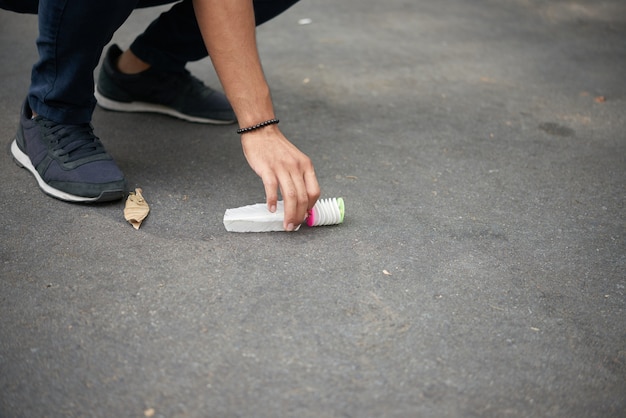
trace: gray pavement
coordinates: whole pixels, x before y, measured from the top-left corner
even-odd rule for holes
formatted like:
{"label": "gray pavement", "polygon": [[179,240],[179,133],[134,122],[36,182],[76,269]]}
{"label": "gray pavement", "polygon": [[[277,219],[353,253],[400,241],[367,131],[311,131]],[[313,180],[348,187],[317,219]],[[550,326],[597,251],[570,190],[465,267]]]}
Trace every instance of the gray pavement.
{"label": "gray pavement", "polygon": [[[348,209],[343,226],[301,229],[298,233],[230,234],[221,223],[225,209],[263,201],[262,184],[245,163],[233,126],[215,127],[191,124],[156,115],[119,114],[96,109],[95,130],[123,169],[132,187],[141,187],[153,210],[138,232],[123,219],[121,202],[95,206],[65,204],[40,193],[31,175],[16,166],[6,152],[0,160],[0,277],[0,417],[626,417],[626,5],[623,1],[461,0],[306,0],[259,30],[259,44],[284,133],[314,160],[324,197],[344,197]],[[35,55],[36,18],[0,11],[0,134],[6,147],[14,133]],[[125,48],[159,11],[150,9],[135,13],[113,39]],[[220,86],[208,60],[189,65],[194,73],[211,85]]]}

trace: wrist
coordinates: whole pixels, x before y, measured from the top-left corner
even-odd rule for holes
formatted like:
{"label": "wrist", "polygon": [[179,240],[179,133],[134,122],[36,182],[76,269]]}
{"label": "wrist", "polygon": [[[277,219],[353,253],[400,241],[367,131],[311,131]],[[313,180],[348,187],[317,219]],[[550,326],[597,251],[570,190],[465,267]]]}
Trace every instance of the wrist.
{"label": "wrist", "polygon": [[240,135],[259,130],[268,127],[272,125],[276,125],[279,123],[279,119],[275,118],[268,119],[258,123],[252,125],[241,127],[237,130],[237,134],[241,134]]}

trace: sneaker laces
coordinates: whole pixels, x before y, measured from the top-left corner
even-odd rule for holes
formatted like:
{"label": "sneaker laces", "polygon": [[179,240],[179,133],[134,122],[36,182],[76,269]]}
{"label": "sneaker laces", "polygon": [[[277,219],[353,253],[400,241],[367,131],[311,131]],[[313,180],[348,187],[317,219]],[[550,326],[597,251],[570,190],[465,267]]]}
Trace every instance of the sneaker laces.
{"label": "sneaker laces", "polygon": [[74,125],[69,125],[59,124],[48,119],[41,117],[38,122],[44,128],[43,137],[48,143],[55,155],[61,158],[62,162],[72,162],[89,157],[107,155],[103,145],[97,136],[93,132],[93,126],[89,123]]}

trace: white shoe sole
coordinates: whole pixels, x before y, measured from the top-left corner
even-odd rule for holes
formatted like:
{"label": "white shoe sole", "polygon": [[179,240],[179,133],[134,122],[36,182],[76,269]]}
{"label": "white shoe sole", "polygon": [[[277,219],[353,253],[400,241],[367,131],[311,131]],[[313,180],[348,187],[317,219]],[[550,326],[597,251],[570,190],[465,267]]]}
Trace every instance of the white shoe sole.
{"label": "white shoe sole", "polygon": [[135,101],[133,102],[121,102],[109,99],[102,95],[96,88],[95,93],[94,93],[97,100],[97,104],[104,109],[113,111],[130,112],[146,112],[163,114],[191,122],[200,123],[222,125],[234,124],[235,120],[220,120],[197,117],[186,115],[166,106],[144,102]]}

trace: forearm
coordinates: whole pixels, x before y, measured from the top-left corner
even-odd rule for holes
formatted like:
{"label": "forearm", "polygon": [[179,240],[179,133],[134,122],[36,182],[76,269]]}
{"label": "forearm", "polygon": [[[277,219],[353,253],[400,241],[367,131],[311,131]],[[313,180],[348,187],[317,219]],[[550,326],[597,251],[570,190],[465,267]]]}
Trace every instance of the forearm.
{"label": "forearm", "polygon": [[256,44],[256,33],[254,13],[252,0],[193,0],[197,18],[204,41],[221,83],[242,127],[250,126],[275,117],[269,88],[264,76]]}

